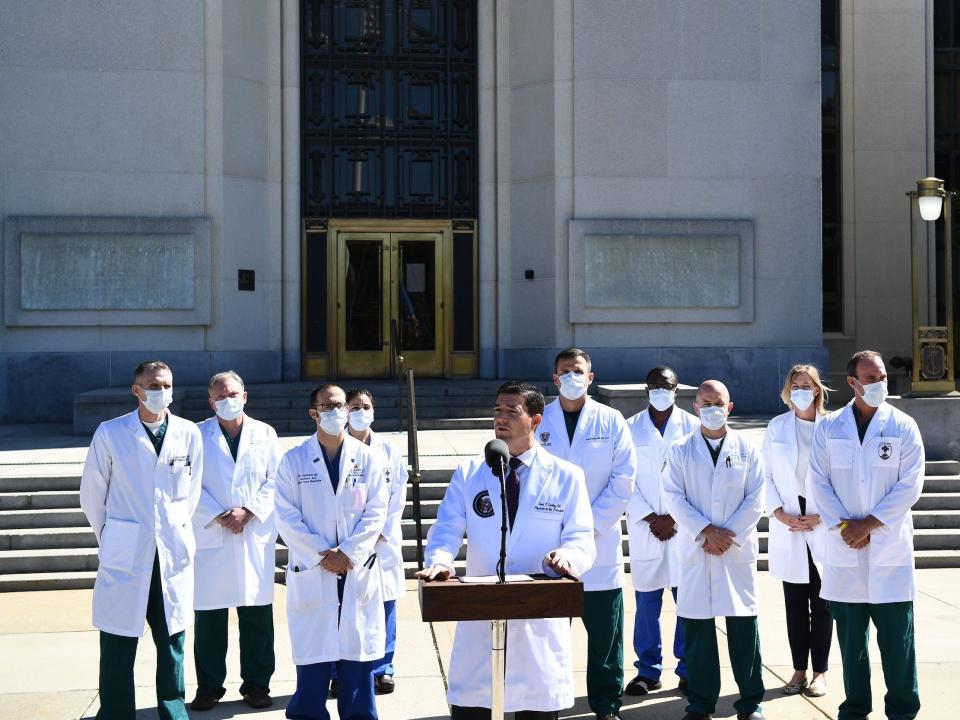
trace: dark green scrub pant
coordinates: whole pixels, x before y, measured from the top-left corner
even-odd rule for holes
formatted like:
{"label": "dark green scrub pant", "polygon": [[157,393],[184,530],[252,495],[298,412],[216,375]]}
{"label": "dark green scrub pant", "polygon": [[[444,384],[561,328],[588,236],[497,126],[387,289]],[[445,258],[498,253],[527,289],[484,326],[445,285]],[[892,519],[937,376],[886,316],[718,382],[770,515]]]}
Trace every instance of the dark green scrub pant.
{"label": "dark green scrub pant", "polygon": [[[258,606],[237,607],[240,653],[240,672],[243,682],[239,691],[242,696],[256,686],[269,693],[269,683],[275,668],[273,610],[273,604]],[[224,685],[227,673],[226,660],[228,645],[228,608],[195,612],[195,626],[194,656],[197,673],[198,694],[220,698],[226,691]]]}
{"label": "dark green scrub pant", "polygon": [[[155,557],[145,617],[151,631],[157,654],[156,689],[158,714],[162,720],[188,720],[184,699],[185,694],[183,664],[185,632],[170,635],[166,623],[158,558]],[[99,684],[101,708],[97,715],[98,720],[134,720],[136,715],[134,665],[139,638],[116,635],[100,631],[100,669]]]}
{"label": "dark green scrub pant", "polygon": [[[695,619],[681,618],[684,630],[687,673],[688,677],[688,699],[687,712],[711,715],[715,712],[721,689],[721,677],[716,632],[715,619]],[[727,646],[732,669],[741,696],[734,704],[737,714],[748,714],[759,711],[764,694],[758,625],[756,617],[726,617]]]}
{"label": "dark green scrub pant", "polygon": [[849,603],[829,601],[827,606],[836,621],[838,641],[842,660],[845,700],[839,707],[838,720],[865,720],[872,710],[871,673],[868,652],[869,624],[871,619],[876,629],[878,648],[887,691],[884,700],[886,718],[893,720],[912,720],[917,717],[920,707],[914,637],[913,602],[877,603]]}
{"label": "dark green scrub pant", "polygon": [[583,621],[588,638],[587,671],[586,675],[588,702],[592,711],[600,715],[616,713],[620,710],[624,678],[623,661],[624,615],[622,590],[618,588],[611,590],[584,592],[584,610]]}

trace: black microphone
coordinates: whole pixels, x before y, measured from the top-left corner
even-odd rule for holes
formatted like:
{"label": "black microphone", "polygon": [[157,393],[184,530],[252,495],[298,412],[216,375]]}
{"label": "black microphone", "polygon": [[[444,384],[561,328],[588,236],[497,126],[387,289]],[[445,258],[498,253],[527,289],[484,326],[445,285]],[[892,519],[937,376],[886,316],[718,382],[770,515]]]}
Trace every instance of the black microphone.
{"label": "black microphone", "polygon": [[506,549],[507,527],[507,509],[505,487],[505,469],[509,461],[509,449],[504,441],[496,439],[487,443],[484,449],[485,461],[499,481],[501,505],[501,534],[500,555],[497,570],[498,579],[501,584],[506,582]]}
{"label": "black microphone", "polygon": [[509,448],[503,440],[495,439],[487,443],[484,449],[485,461],[492,471],[495,476],[499,477],[505,466],[509,464]]}

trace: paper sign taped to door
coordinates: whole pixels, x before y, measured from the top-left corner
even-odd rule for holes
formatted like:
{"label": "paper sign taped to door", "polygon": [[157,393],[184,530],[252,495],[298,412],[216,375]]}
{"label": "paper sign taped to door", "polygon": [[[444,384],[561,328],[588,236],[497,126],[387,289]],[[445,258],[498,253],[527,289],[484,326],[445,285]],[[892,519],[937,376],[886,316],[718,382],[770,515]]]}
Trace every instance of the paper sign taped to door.
{"label": "paper sign taped to door", "polygon": [[426,268],[424,263],[408,263],[406,266],[406,290],[410,293],[421,293],[425,292],[426,282]]}

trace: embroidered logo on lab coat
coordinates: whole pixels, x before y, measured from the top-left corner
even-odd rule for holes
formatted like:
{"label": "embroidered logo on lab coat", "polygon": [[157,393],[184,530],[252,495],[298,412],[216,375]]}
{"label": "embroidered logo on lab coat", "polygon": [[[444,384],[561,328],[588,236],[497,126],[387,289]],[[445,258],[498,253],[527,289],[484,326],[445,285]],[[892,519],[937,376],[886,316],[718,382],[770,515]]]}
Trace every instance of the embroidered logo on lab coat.
{"label": "embroidered logo on lab coat", "polygon": [[540,433],[540,440],[541,444],[546,445],[550,444],[549,440],[550,440],[551,433],[549,431],[545,431]]}
{"label": "embroidered logo on lab coat", "polygon": [[881,459],[886,460],[890,458],[892,454],[892,445],[888,442],[881,442],[878,446],[878,454]]}
{"label": "embroidered logo on lab coat", "polygon": [[472,503],[474,511],[479,517],[486,518],[492,517],[494,514],[494,509],[488,492],[485,489],[476,495]]}

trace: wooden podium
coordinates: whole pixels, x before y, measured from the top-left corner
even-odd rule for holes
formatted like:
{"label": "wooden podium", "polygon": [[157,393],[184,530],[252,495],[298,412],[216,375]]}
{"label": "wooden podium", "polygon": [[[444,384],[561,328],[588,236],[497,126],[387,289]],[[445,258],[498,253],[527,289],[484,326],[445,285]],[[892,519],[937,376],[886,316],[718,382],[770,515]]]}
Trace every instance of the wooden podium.
{"label": "wooden podium", "polygon": [[492,582],[463,582],[457,578],[440,581],[420,581],[418,591],[423,622],[468,621],[490,621],[492,634],[492,677],[491,720],[503,720],[506,620],[583,617],[583,583],[569,578],[550,579],[544,575],[532,575],[533,580],[502,583]]}

